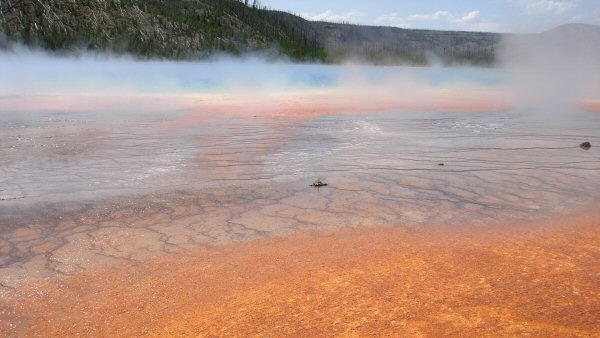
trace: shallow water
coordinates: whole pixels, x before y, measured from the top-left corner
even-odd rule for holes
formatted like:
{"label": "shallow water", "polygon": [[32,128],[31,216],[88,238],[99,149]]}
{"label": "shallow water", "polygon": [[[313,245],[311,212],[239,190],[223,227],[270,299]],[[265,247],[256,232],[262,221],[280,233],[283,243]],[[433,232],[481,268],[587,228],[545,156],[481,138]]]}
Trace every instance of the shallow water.
{"label": "shallow water", "polygon": [[0,131],[2,166],[2,205],[21,204],[69,200],[107,195],[153,192],[161,189],[219,187],[239,183],[269,186],[294,182],[310,182],[318,177],[329,180],[354,179],[356,183],[407,177],[433,180],[434,176],[446,175],[448,180],[465,180],[480,176],[511,176],[516,184],[520,174],[528,174],[544,182],[553,173],[576,171],[588,187],[597,173],[598,155],[595,147],[585,151],[577,146],[582,141],[598,141],[599,114],[571,111],[560,117],[548,117],[513,111],[491,113],[388,113],[364,115],[326,116],[299,121],[289,118],[236,117],[216,118],[199,122],[183,128],[173,127],[178,114],[144,114],[108,119],[97,118],[95,113],[52,112],[26,115],[5,123]]}
{"label": "shallow water", "polygon": [[[573,111],[549,119],[519,111],[475,113],[391,113],[329,116],[301,119],[278,117],[232,117],[214,118],[181,128],[176,127],[177,114],[132,114],[106,120],[93,113],[51,112],[24,115],[5,123],[0,131],[1,157],[0,245],[3,285],[11,285],[23,279],[74,273],[95,264],[140,259],[147,256],[210,244],[249,239],[329,226],[403,226],[469,224],[496,224],[529,219],[596,201],[600,196],[600,155],[595,146],[586,151],[578,147],[580,142],[600,143],[600,114]],[[318,177],[329,185],[318,190],[309,186]]]}
{"label": "shallow water", "polygon": [[[165,252],[179,251],[217,243],[246,240],[324,227],[495,225],[527,220],[594,202],[600,197],[600,115],[568,107],[559,113],[511,107],[501,86],[506,82],[496,71],[465,69],[415,69],[387,68],[362,70],[350,77],[343,68],[316,66],[274,66],[280,77],[266,80],[259,75],[262,68],[252,68],[236,78],[250,94],[215,80],[220,69],[186,75],[193,65],[167,64],[161,73],[141,76],[158,64],[105,63],[90,74],[92,84],[79,80],[50,86],[58,71],[47,70],[33,80],[36,84],[28,94],[25,81],[0,86],[7,95],[0,95],[0,283],[6,287],[31,278],[73,274],[96,264],[134,261]],[[123,72],[136,84],[120,94],[97,77]],[[83,69],[95,69],[85,62],[77,64],[62,78],[70,81]],[[171,75],[170,82],[160,90],[151,84]],[[308,186],[319,177],[329,186],[318,189]],[[363,79],[368,85],[347,84],[346,78]],[[584,150],[577,146],[584,141],[592,142],[592,149]],[[414,84],[419,90],[401,92]]]}

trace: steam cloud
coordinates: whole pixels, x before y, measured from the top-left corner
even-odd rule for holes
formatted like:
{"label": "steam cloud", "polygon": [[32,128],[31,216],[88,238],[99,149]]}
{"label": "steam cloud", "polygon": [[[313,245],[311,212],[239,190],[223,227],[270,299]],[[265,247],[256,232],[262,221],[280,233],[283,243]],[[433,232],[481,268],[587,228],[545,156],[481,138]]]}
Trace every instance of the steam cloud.
{"label": "steam cloud", "polygon": [[594,110],[600,91],[600,28],[576,25],[539,35],[515,35],[504,38],[500,54],[503,67],[499,69],[445,68],[378,67],[354,65],[332,66],[291,64],[283,61],[271,62],[257,56],[241,59],[221,58],[206,62],[141,61],[132,58],[101,55],[84,55],[69,57],[51,56],[41,52],[18,48],[0,54],[0,113],[43,110],[120,112],[167,111],[221,116],[225,114],[308,116],[327,114],[397,111],[496,111],[520,106],[546,111],[562,109],[576,105]]}
{"label": "steam cloud", "polygon": [[502,43],[500,57],[503,67],[516,100],[515,104],[531,109],[548,113],[557,112],[574,106],[583,106],[593,110],[600,97],[600,27],[589,25],[567,25],[542,34],[528,35],[514,35],[506,36]]}
{"label": "steam cloud", "polygon": [[470,111],[503,109],[499,103],[504,102],[503,78],[497,71],[465,68],[445,69],[441,68],[379,67],[354,65],[330,66],[269,62],[256,56],[243,59],[222,58],[206,62],[137,61],[130,58],[115,58],[99,55],[86,55],[75,57],[57,57],[21,49],[14,52],[0,54],[0,71],[3,75],[0,81],[0,111],[65,110],[141,111],[150,110],[196,111],[205,113],[230,114],[310,115],[388,111]]}

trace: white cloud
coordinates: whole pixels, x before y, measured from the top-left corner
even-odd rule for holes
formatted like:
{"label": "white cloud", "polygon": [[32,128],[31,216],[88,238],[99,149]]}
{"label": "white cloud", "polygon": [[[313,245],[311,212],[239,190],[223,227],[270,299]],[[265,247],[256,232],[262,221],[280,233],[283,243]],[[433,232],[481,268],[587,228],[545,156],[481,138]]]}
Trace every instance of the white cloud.
{"label": "white cloud", "polygon": [[458,16],[450,12],[446,11],[438,11],[432,14],[415,14],[408,17],[409,20],[420,21],[432,21],[444,19],[451,23],[460,24],[470,22],[480,17],[481,12],[476,10],[467,13],[461,16]]}
{"label": "white cloud", "polygon": [[299,15],[304,18],[311,21],[317,21],[340,22],[347,22],[354,23],[361,18],[366,16],[366,14],[360,11],[356,10],[352,10],[345,12],[341,13],[337,13],[337,14],[330,10],[327,10],[319,14],[313,15],[309,13],[300,13]]}
{"label": "white cloud", "polygon": [[428,21],[444,19],[451,23],[459,25],[459,30],[472,31],[503,32],[507,32],[509,31],[507,27],[499,23],[482,20],[474,20],[480,18],[480,11],[472,11],[461,16],[457,16],[445,11],[439,11],[429,15],[412,15],[404,18],[397,13],[393,13],[379,16],[374,21],[375,25],[389,26],[401,28],[414,28],[406,21],[408,20],[419,21],[417,20]]}
{"label": "white cloud", "polygon": [[471,11],[459,19],[457,19],[459,23],[465,22],[469,22],[473,20],[478,18],[480,15],[481,14],[480,11]]}
{"label": "white cloud", "polygon": [[480,21],[482,22],[469,23],[461,26],[461,30],[480,32],[488,32],[503,33],[507,33],[511,31],[506,25],[496,22]]}
{"label": "white cloud", "polygon": [[600,25],[600,8],[599,8],[586,15],[582,14],[577,14],[570,17],[567,21],[567,22],[572,23],[584,23]]}
{"label": "white cloud", "polygon": [[542,0],[541,1],[529,2],[525,5],[525,13],[531,15],[552,14],[559,15],[572,10],[576,8],[576,4],[566,1]]}
{"label": "white cloud", "polygon": [[398,13],[390,13],[392,14],[388,14],[377,17],[374,22],[377,25],[389,26],[401,28],[410,28],[410,25],[407,23],[405,21]]}
{"label": "white cloud", "polygon": [[417,14],[411,15],[407,18],[410,20],[437,20],[451,14],[449,12],[445,11],[438,11],[432,14]]}

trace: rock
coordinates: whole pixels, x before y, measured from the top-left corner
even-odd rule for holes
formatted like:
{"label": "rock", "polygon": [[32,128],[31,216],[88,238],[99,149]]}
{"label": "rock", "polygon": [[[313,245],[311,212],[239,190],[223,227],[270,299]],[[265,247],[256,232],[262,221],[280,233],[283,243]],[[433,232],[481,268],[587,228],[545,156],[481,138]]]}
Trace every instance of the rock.
{"label": "rock", "polygon": [[581,149],[587,150],[591,148],[591,143],[589,142],[584,142],[579,145]]}
{"label": "rock", "polygon": [[314,182],[310,186],[319,188],[320,187],[324,187],[328,185],[328,184],[323,182],[319,179]]}
{"label": "rock", "polygon": [[446,164],[442,163],[438,163],[438,166],[443,166]]}

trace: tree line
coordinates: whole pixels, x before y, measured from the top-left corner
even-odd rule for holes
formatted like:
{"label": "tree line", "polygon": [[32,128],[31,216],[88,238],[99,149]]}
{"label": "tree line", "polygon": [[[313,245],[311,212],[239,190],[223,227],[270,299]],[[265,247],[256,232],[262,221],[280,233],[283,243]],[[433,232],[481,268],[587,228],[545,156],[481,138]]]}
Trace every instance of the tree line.
{"label": "tree line", "polygon": [[120,53],[131,53],[141,57],[185,58],[199,58],[222,52],[238,54],[250,51],[268,50],[281,52],[297,60],[323,60],[325,52],[316,39],[316,33],[310,30],[308,25],[301,25],[286,17],[287,13],[272,11],[257,1],[219,0],[81,0],[0,0],[0,28],[10,39],[56,51],[88,50],[103,50]]}

